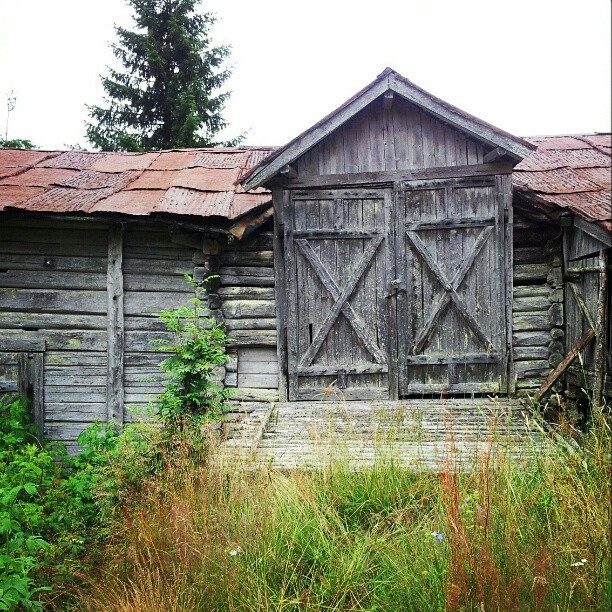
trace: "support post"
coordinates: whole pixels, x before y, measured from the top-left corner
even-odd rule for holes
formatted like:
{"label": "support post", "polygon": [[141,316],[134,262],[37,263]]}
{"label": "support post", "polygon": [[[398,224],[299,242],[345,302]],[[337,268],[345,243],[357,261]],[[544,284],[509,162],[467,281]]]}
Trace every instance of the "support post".
{"label": "support post", "polygon": [[108,242],[107,288],[107,383],[106,388],[107,420],[114,420],[122,424],[124,418],[124,348],[125,344],[122,257],[123,253],[123,240],[124,230],[122,226],[113,226],[109,229]]}
{"label": "support post", "polygon": [[599,253],[599,272],[600,278],[598,299],[597,322],[597,332],[595,358],[595,382],[594,395],[595,409],[599,411],[603,404],[603,392],[605,375],[606,351],[606,338],[607,334],[606,325],[606,308],[608,288],[607,265],[608,255],[606,250],[602,249]]}
{"label": "support post", "polygon": [[274,212],[274,223],[273,246],[274,255],[275,287],[277,338],[278,380],[279,400],[284,403],[288,399],[287,376],[287,348],[285,270],[284,251],[284,197],[283,190],[278,187],[272,188]]}

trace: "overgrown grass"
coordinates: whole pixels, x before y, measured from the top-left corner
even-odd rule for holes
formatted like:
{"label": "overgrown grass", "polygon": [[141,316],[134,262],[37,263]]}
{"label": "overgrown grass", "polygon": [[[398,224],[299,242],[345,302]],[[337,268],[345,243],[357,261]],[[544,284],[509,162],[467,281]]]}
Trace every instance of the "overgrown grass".
{"label": "overgrown grass", "polygon": [[[494,463],[486,453],[468,469],[460,469],[449,460],[439,471],[413,472],[381,458],[374,466],[356,473],[340,460],[315,471],[290,473],[224,468],[212,454],[195,462],[190,445],[174,445],[163,459],[164,469],[141,486],[136,495],[126,501],[102,567],[90,575],[77,607],[92,610],[152,611],[173,610],[607,610],[612,607],[610,543],[611,436],[609,422],[600,417],[577,444],[571,437],[542,441],[536,459],[527,464],[504,456],[501,445]],[[116,459],[116,469],[125,471],[125,464]]]}

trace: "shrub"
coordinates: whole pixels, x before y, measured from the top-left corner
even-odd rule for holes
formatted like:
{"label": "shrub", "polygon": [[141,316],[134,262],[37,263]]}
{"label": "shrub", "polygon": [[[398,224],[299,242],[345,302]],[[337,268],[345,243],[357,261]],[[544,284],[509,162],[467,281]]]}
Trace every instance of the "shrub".
{"label": "shrub", "polygon": [[154,340],[157,351],[172,354],[160,364],[167,377],[166,390],[154,400],[153,407],[167,425],[174,427],[180,426],[185,419],[203,417],[214,419],[221,416],[224,404],[230,393],[214,380],[215,369],[224,365],[227,359],[225,348],[228,340],[221,323],[217,322],[202,305],[205,292],[204,284],[214,277],[210,277],[202,283],[195,282],[189,275],[185,275],[188,282],[194,290],[195,296],[189,300],[190,306],[183,306],[171,311],[161,311],[158,315],[172,335],[171,341]]}

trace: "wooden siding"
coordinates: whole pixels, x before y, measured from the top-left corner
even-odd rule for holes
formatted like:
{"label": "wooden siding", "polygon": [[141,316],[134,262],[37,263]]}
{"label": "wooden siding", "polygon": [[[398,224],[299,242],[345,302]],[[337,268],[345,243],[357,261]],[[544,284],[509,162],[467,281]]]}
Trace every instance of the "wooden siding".
{"label": "wooden siding", "polygon": [[128,226],[124,235],[123,260],[125,335],[125,378],[124,383],[125,403],[128,408],[127,419],[133,418],[146,408],[149,401],[162,390],[162,373],[159,368],[159,362],[164,356],[154,352],[153,340],[167,338],[163,324],[154,314],[162,310],[171,310],[187,303],[193,292],[185,280],[184,274],[194,274],[194,248],[179,245],[172,242],[167,229],[150,226]]}
{"label": "wooden siding", "polygon": [[[110,226],[102,222],[53,220],[3,215],[0,227],[0,354],[5,362],[11,353],[5,349],[17,343],[38,342],[42,347],[44,394],[44,433],[51,438],[64,441],[72,449],[79,433],[95,421],[104,421],[109,417],[107,401],[108,361],[108,262]],[[161,390],[159,363],[163,356],[153,351],[152,339],[164,337],[163,325],[152,313],[184,304],[193,295],[183,276],[194,271],[195,249],[174,244],[167,229],[141,226],[125,229],[122,240],[122,261],[117,272],[122,278],[122,290],[116,297],[124,303],[125,349],[120,379],[126,410],[117,413],[115,418],[129,420],[145,408],[149,400]]]}
{"label": "wooden siding", "polygon": [[390,110],[383,113],[383,99],[376,100],[297,160],[295,166],[299,177],[334,174],[403,170],[482,164],[489,149],[467,137],[459,131],[435,119],[426,112],[396,96]]}
{"label": "wooden siding", "polygon": [[106,419],[106,290],[108,226],[100,223],[47,221],[4,216],[0,228],[0,352],[4,343],[24,338],[44,342],[44,432],[52,438],[74,443],[78,434],[94,421]]}
{"label": "wooden siding", "polygon": [[[576,226],[565,228],[565,268],[567,276],[565,287],[565,308],[567,328],[567,348],[573,347],[590,327],[598,332],[600,321],[598,311],[601,280],[599,250],[606,248],[603,244]],[[581,351],[580,357],[569,368],[567,377],[569,382],[577,387],[593,390],[595,386],[598,337]],[[612,396],[612,339],[611,322],[612,292],[608,286],[607,306],[606,311],[607,321],[604,344],[605,373],[604,390],[607,395]]]}

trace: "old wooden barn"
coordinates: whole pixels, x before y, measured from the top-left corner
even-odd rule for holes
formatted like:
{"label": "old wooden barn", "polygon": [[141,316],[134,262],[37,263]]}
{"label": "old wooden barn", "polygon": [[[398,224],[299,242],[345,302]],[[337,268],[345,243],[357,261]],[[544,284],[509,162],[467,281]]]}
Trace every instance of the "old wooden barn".
{"label": "old wooden barn", "polygon": [[153,313],[184,303],[191,295],[182,275],[220,275],[208,295],[210,312],[225,323],[234,341],[228,349],[232,358],[219,376],[234,391],[234,404],[247,411],[277,401],[384,400],[427,397],[535,394],[547,376],[573,351],[581,357],[563,372],[565,382],[600,394],[610,392],[611,352],[609,270],[612,229],[609,134],[516,138],[432,96],[390,69],[321,121],[280,149],[246,147],[152,152],[139,154],[0,150],[0,391],[21,389],[30,397],[35,418],[47,435],[71,443],[93,420],[126,419],[160,390],[159,358],[150,341],[165,333]]}

